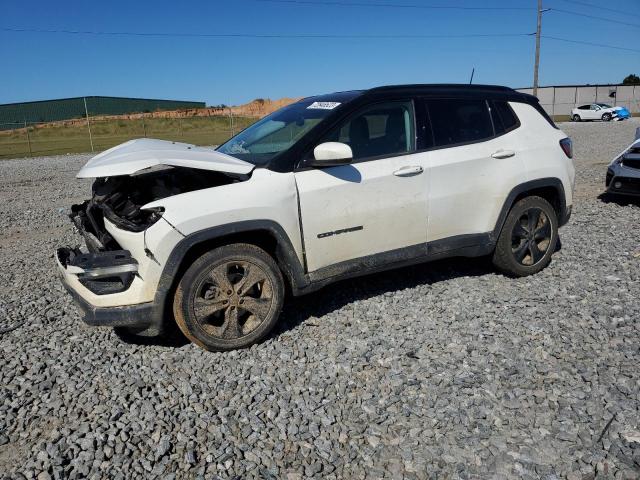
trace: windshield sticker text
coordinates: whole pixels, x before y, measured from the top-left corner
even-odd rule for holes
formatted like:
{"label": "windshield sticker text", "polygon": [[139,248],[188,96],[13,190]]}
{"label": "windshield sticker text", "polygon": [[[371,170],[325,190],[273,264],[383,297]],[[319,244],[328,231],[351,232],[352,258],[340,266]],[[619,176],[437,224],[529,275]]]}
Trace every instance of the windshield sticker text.
{"label": "windshield sticker text", "polygon": [[320,109],[331,110],[335,108],[340,105],[340,102],[313,102],[312,104],[307,107],[307,109]]}

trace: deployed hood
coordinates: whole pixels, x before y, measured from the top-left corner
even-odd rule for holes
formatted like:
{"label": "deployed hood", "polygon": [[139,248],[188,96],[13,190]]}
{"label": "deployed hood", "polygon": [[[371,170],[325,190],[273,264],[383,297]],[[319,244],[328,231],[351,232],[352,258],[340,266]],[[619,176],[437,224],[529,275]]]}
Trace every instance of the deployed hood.
{"label": "deployed hood", "polygon": [[211,148],[199,147],[190,144],[144,138],[131,140],[105,151],[91,158],[77,174],[77,178],[96,178],[129,175],[153,167],[162,165],[239,174],[248,174],[253,170],[254,165],[236,158],[216,151]]}

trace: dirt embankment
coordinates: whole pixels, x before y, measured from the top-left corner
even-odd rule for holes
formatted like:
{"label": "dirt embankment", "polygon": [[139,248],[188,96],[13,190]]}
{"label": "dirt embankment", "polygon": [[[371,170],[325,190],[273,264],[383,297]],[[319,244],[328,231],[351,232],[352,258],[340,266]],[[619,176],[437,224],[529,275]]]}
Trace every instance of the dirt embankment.
{"label": "dirt embankment", "polygon": [[[172,111],[159,111],[143,113],[135,113],[120,115],[109,115],[91,116],[90,121],[115,120],[129,120],[145,118],[177,118],[200,117],[225,116],[231,115],[236,116],[260,118],[273,112],[274,111],[298,100],[298,98],[282,98],[277,100],[265,99],[257,99],[243,105],[235,106],[220,106],[201,108],[170,110]],[[74,126],[86,123],[86,118],[72,119],[38,124],[29,126],[32,128],[46,128],[64,126]],[[17,130],[7,130],[8,133]]]}

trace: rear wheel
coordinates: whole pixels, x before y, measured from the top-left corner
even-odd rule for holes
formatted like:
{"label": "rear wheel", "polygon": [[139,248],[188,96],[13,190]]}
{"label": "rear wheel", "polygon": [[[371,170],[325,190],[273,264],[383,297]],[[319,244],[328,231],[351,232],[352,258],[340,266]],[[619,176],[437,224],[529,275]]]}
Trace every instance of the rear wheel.
{"label": "rear wheel", "polygon": [[213,351],[228,350],[247,347],[265,337],[277,322],[282,306],[284,294],[284,284],[281,272],[272,257],[263,250],[255,246],[247,244],[234,244],[221,247],[207,253],[194,262],[181,279],[176,291],[173,308],[176,322],[183,333],[190,340],[205,349]]}
{"label": "rear wheel", "polygon": [[526,276],[539,272],[549,264],[558,242],[558,222],[556,212],[547,200],[536,196],[531,196],[520,200],[511,208],[499,237],[493,257],[493,263],[499,270],[508,275],[518,277]]}
{"label": "rear wheel", "polygon": [[602,116],[602,120],[606,122],[611,121],[612,117],[611,113],[604,113]]}
{"label": "rear wheel", "polygon": [[574,122],[579,122],[581,121],[581,117],[577,114],[574,114],[572,118]]}

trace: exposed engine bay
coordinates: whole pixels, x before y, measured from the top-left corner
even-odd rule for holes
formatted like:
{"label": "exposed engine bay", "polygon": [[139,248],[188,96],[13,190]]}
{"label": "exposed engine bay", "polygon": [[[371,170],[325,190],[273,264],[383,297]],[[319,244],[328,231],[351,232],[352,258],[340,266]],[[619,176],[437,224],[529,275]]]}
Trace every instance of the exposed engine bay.
{"label": "exposed engine bay", "polygon": [[73,205],[69,216],[85,239],[89,251],[94,252],[121,249],[117,243],[105,229],[104,219],[107,219],[121,229],[134,232],[143,232],[162,217],[163,208],[141,209],[144,205],[157,200],[184,193],[247,180],[248,175],[224,173],[190,168],[162,166],[154,169],[148,169],[138,174],[99,178],[92,184],[92,198],[80,204]]}

